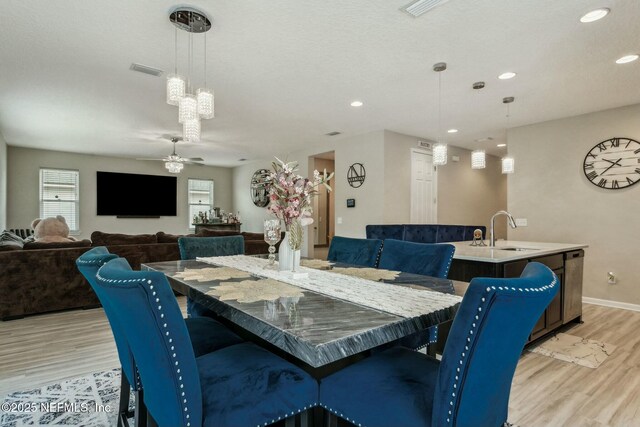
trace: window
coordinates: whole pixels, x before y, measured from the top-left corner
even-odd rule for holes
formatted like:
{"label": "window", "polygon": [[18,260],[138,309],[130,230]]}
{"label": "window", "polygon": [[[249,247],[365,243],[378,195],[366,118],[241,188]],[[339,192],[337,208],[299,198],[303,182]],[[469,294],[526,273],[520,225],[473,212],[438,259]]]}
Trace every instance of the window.
{"label": "window", "polygon": [[188,179],[188,192],[189,214],[188,218],[190,230],[195,227],[192,225],[194,216],[197,216],[199,212],[207,212],[208,217],[210,215],[209,211],[213,210],[214,192],[214,184],[213,180]]}
{"label": "window", "polygon": [[74,170],[48,169],[40,169],[40,218],[45,218],[60,215],[64,217],[71,233],[79,233],[79,172]]}

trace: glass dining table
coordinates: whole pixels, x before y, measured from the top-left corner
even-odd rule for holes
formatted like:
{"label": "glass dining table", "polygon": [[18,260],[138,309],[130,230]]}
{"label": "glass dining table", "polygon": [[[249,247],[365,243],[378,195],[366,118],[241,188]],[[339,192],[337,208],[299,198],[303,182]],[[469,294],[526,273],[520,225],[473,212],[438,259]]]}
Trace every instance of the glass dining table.
{"label": "glass dining table", "polygon": [[221,320],[246,339],[253,340],[302,367],[317,378],[321,378],[341,367],[367,356],[372,351],[392,345],[403,337],[422,332],[433,326],[453,320],[467,283],[407,273],[348,265],[320,260],[303,260],[297,275],[284,274],[265,266],[269,262],[261,256],[230,256],[190,260],[157,262],[142,264],[140,269],[164,273],[175,291],[212,311]]}

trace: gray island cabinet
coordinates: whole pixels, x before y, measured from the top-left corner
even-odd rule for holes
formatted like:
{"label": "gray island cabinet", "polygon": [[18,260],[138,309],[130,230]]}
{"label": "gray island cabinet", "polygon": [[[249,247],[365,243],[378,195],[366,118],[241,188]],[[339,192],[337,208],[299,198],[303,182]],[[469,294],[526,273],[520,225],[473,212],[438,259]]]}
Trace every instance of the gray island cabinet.
{"label": "gray island cabinet", "polygon": [[560,291],[550,304],[533,329],[529,338],[529,343],[551,332],[570,322],[580,322],[582,314],[582,289],[584,250],[588,245],[578,244],[570,244],[514,241],[498,241],[493,249],[487,246],[470,246],[470,242],[456,242],[452,243],[456,248],[449,274],[449,279],[469,282],[475,277],[489,277],[504,278],[519,277],[528,262],[540,262],[553,270],[560,280]]}

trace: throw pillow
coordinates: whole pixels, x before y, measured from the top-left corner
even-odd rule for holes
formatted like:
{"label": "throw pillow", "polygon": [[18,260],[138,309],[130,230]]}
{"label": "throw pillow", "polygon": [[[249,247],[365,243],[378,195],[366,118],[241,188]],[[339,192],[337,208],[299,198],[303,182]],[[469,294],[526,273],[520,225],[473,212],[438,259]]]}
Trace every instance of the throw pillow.
{"label": "throw pillow", "polygon": [[0,251],[18,250],[23,249],[24,243],[23,239],[19,236],[5,229],[0,235]]}
{"label": "throw pillow", "polygon": [[66,248],[89,247],[91,246],[91,241],[87,239],[86,240],[63,242],[37,242],[37,241],[25,243],[24,246],[24,250],[45,249]]}

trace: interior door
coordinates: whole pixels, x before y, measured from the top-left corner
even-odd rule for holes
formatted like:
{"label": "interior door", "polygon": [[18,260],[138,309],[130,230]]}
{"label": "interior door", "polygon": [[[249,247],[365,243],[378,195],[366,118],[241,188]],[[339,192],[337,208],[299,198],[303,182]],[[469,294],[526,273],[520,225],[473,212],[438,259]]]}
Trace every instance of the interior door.
{"label": "interior door", "polygon": [[437,194],[436,187],[436,175],[431,152],[423,150],[413,149],[411,152],[411,207],[410,222],[427,224],[430,223],[436,223]]}

